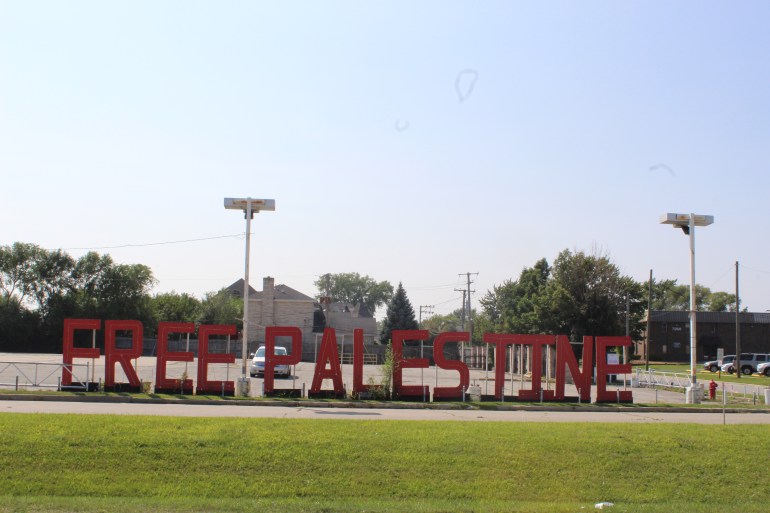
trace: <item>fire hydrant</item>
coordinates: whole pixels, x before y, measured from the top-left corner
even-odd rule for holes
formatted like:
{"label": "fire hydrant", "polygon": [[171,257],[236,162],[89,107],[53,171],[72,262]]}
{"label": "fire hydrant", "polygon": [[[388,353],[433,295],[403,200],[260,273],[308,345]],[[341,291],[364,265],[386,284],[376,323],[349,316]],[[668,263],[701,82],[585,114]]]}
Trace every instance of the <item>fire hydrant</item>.
{"label": "fire hydrant", "polygon": [[709,399],[714,400],[716,397],[716,393],[718,386],[718,385],[713,379],[709,384]]}

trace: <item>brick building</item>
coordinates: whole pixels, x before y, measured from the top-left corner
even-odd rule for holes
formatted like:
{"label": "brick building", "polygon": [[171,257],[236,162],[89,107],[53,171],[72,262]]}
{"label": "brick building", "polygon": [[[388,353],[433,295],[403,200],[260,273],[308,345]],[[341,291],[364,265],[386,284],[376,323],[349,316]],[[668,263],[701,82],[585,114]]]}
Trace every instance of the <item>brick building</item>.
{"label": "brick building", "polygon": [[[688,311],[651,311],[650,316],[649,360],[656,361],[689,362],[690,356],[690,324]],[[736,314],[732,312],[699,312],[697,314],[697,353],[696,358],[698,362],[715,359],[719,348],[724,349],[724,354],[735,354],[736,334]],[[740,325],[741,353],[770,353],[770,313],[758,313],[742,312],[739,317]],[[637,344],[636,354],[644,356],[643,342]]]}
{"label": "brick building", "polygon": [[[321,305],[313,298],[283,284],[276,285],[273,277],[264,277],[263,282],[263,291],[257,291],[249,286],[249,348],[257,347],[265,341],[265,327],[270,326],[287,326],[298,327],[302,333],[302,361],[314,361],[320,344],[324,327],[335,328],[342,354],[352,354],[353,339],[352,334],[355,328],[364,328],[366,352],[378,352],[377,348],[372,347],[376,334],[376,320],[365,308],[359,305],[354,307],[338,303],[331,303],[325,312],[321,309]],[[227,288],[234,294],[242,298],[244,281],[240,279]],[[288,342],[279,342],[279,345],[289,345]]]}

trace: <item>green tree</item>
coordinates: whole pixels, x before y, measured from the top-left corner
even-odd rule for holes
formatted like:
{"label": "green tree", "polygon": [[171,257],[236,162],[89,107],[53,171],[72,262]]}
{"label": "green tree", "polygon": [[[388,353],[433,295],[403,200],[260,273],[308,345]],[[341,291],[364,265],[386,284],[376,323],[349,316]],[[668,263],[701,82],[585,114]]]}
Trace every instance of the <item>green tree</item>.
{"label": "green tree", "polygon": [[427,329],[433,337],[441,333],[448,332],[458,332],[462,331],[461,309],[458,309],[453,312],[445,315],[436,314],[422,320],[422,329]]}
{"label": "green tree", "polygon": [[331,297],[332,301],[346,303],[354,306],[362,303],[373,315],[379,307],[389,302],[393,295],[393,287],[388,281],[379,282],[368,276],[362,276],[357,272],[348,273],[326,274],[319,277],[314,283],[318,291],[317,299],[326,296]]}
{"label": "green tree", "polygon": [[89,317],[107,319],[127,319],[140,320],[146,325],[152,325],[152,314],[150,292],[155,280],[149,267],[141,264],[115,264],[110,254],[100,255],[95,252],[90,252],[77,260],[73,273],[74,289],[67,299],[64,310],[71,310],[66,314],[82,317]]}
{"label": "green tree", "polygon": [[483,308],[483,316],[478,320],[491,327],[494,332],[517,333],[559,333],[568,334],[572,340],[580,340],[585,335],[625,335],[626,296],[629,303],[631,335],[639,337],[643,326],[641,320],[646,306],[644,288],[629,277],[623,276],[607,256],[594,255],[566,250],[559,254],[552,267],[542,258],[533,267],[523,269],[517,281],[509,280],[489,291],[480,301]]}
{"label": "green tree", "polygon": [[216,292],[210,292],[206,293],[204,298],[200,305],[200,309],[198,313],[198,319],[201,323],[208,324],[235,324],[238,329],[242,329],[243,321],[243,299],[233,294],[227,289],[223,288]]}
{"label": "green tree", "polygon": [[189,294],[185,293],[180,293],[173,292],[157,294],[151,298],[150,304],[155,322],[195,322],[198,318],[201,307],[201,301]]}
{"label": "green tree", "polygon": [[0,246],[0,295],[9,301],[15,301],[19,304],[37,309],[43,317],[47,315],[47,311],[52,300],[65,294],[72,289],[73,283],[71,275],[75,264],[74,260],[68,255],[60,250],[50,251],[33,244],[16,242],[11,246]]}
{"label": "green tree", "polygon": [[523,269],[517,281],[508,280],[501,285],[495,287],[479,300],[489,323],[494,327],[494,331],[502,333],[537,333],[543,331],[550,323],[550,316],[552,309],[545,294],[551,270],[546,259],[540,259],[533,267]]}
{"label": "green tree", "polygon": [[[653,294],[652,301],[652,310],[690,311],[690,286],[686,284],[678,285],[676,280],[669,279],[659,281],[653,280],[652,289]],[[729,311],[735,312],[736,295],[725,292],[714,292],[709,288],[696,283],[695,288],[697,310],[718,312]]]}
{"label": "green tree", "polygon": [[389,344],[392,338],[391,334],[393,330],[411,330],[418,329],[418,323],[415,317],[414,310],[401,283],[400,282],[388,306],[386,316],[383,322],[382,329],[380,335],[380,342]]}

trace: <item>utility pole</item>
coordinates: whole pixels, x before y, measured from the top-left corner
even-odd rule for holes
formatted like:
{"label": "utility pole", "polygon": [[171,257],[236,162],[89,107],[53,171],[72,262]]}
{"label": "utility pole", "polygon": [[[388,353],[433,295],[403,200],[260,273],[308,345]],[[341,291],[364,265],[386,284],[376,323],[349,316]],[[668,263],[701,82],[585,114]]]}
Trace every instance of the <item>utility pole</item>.
{"label": "utility pole", "polygon": [[433,311],[434,305],[420,305],[419,308],[419,326],[421,330],[422,328],[422,316],[424,310],[426,314],[433,314]]}
{"label": "utility pole", "polygon": [[651,319],[652,287],[653,275],[653,271],[651,268],[649,278],[648,301],[646,329],[644,349],[645,370],[649,370],[649,345],[650,339]]}
{"label": "utility pole", "polygon": [[463,293],[462,306],[460,313],[461,326],[461,330],[464,331],[465,325],[465,319],[466,297],[466,292],[468,292],[464,289],[454,289],[454,291]]}
{"label": "utility pole", "polygon": [[[629,294],[626,290],[625,313],[625,335],[630,337],[630,303]],[[623,364],[629,363],[628,348],[627,346],[623,346]]]}
{"label": "utility pole", "polygon": [[741,300],[738,294],[738,263],[736,260],[735,265],[735,361],[737,362],[735,365],[735,376],[739,379],[741,379],[741,317],[740,319],[741,311]]}
{"label": "utility pole", "polygon": [[[471,274],[478,276],[479,273],[472,273],[468,272],[463,274],[459,274],[458,276],[466,276],[467,284],[467,296],[464,293],[464,304],[467,297],[468,327],[469,337],[470,343],[472,346],[473,328],[472,314],[471,303],[471,293],[476,291],[472,291],[470,287],[473,282],[471,279]],[[464,356],[464,348],[463,350],[463,358]],[[485,363],[486,365],[486,358]]]}

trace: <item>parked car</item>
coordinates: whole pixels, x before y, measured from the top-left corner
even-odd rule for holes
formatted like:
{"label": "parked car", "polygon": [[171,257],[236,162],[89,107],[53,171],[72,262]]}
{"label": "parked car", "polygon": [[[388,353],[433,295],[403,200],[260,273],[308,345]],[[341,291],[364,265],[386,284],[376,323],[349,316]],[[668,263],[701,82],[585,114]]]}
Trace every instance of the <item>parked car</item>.
{"label": "parked car", "polygon": [[765,376],[770,377],[770,361],[758,365],[757,369],[757,373],[758,373]]}
{"label": "parked car", "polygon": [[742,353],[740,356],[740,363],[736,366],[735,359],[733,362],[724,364],[721,369],[723,372],[734,373],[736,372],[736,367],[740,368],[741,373],[745,375],[750,375],[757,371],[757,367],[762,363],[770,361],[770,355],[766,354],[750,353]]}
{"label": "parked car", "polygon": [[735,355],[725,355],[722,360],[718,360],[708,361],[703,364],[703,369],[712,372],[717,372],[725,364],[734,362]]}
{"label": "parked car", "polygon": [[[252,361],[250,372],[251,377],[264,376],[265,364],[265,356],[266,350],[265,346],[260,346],[254,355]],[[288,378],[291,374],[291,366],[282,364],[274,366],[275,374]],[[274,351],[274,355],[287,355],[287,348],[280,346],[275,346]]]}

